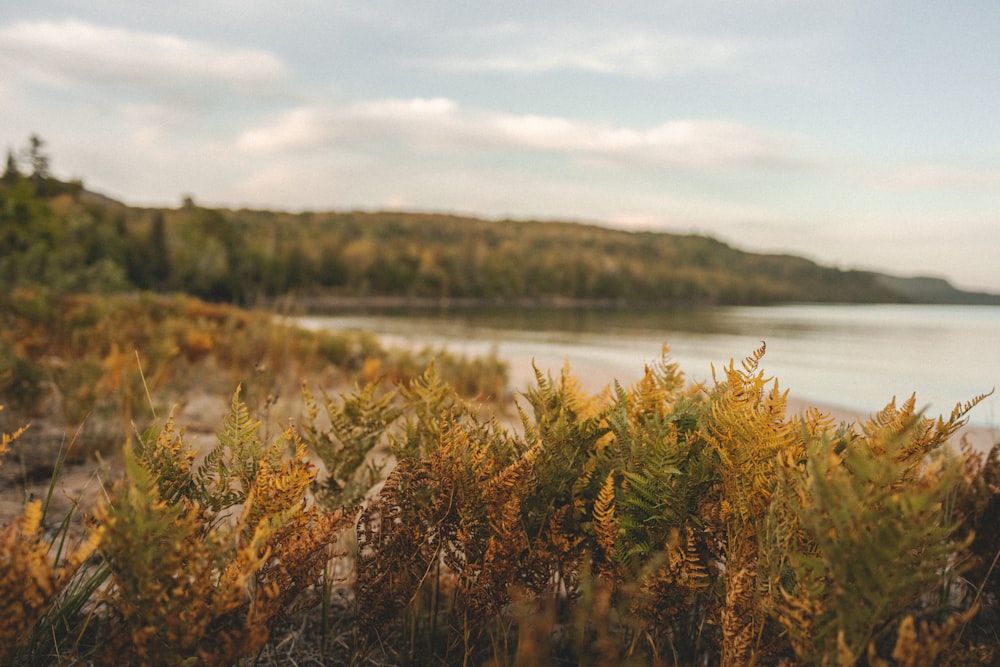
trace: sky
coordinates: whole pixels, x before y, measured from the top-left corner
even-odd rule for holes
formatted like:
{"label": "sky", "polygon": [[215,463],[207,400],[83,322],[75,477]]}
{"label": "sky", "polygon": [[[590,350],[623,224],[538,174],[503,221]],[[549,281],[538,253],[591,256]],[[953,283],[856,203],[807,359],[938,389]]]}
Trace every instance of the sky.
{"label": "sky", "polygon": [[0,4],[0,149],[22,150],[33,132],[45,139],[55,176],[82,179],[87,187],[136,205],[178,206],[186,195],[202,205],[292,210],[413,210],[468,214],[494,219],[560,219],[628,229],[707,234],[746,250],[798,254],[826,265],[945,277],[961,288],[1000,291],[1000,3],[866,0],[651,0],[515,2],[336,0],[174,0],[156,3],[131,0],[37,1]]}

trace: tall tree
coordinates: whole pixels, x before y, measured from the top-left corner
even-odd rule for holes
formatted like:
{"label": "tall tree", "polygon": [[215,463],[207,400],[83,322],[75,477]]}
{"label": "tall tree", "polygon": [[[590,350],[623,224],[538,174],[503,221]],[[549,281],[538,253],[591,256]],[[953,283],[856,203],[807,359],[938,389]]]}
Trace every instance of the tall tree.
{"label": "tall tree", "polygon": [[13,183],[19,180],[21,176],[17,163],[17,161],[12,151],[8,149],[5,169],[2,178],[3,182],[9,183]]}
{"label": "tall tree", "polygon": [[25,152],[27,161],[31,169],[31,178],[36,181],[40,181],[49,177],[50,159],[48,155],[44,150],[45,142],[38,134],[32,134],[29,138],[29,145]]}
{"label": "tall tree", "polygon": [[148,241],[148,270],[154,289],[166,289],[166,283],[170,276],[171,269],[168,251],[164,217],[162,212],[157,211],[152,219]]}

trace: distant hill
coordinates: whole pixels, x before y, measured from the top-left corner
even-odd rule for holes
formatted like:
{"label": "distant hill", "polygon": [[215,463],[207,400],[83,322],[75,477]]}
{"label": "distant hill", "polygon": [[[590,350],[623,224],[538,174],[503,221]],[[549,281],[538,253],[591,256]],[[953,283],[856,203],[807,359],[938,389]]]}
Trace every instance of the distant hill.
{"label": "distant hill", "polygon": [[212,300],[264,305],[290,296],[302,304],[389,303],[398,305],[511,304],[634,306],[653,305],[752,305],[796,302],[837,303],[1000,303],[1000,295],[965,292],[938,278],[903,278],[873,272],[826,267],[797,256],[744,252],[709,236],[627,231],[592,225],[550,221],[494,221],[440,214],[393,212],[302,212],[211,209],[197,206],[190,198],[178,209],[135,208],[82,188],[78,182],[64,188],[52,181],[42,190],[27,179],[0,183],[0,289],[34,285],[61,291],[106,291],[141,290],[183,292]]}
{"label": "distant hill", "polygon": [[902,277],[879,274],[878,279],[880,283],[910,301],[916,303],[939,304],[966,304],[997,305],[1000,301],[1000,295],[980,292],[963,291],[950,284],[947,280],[936,277]]}

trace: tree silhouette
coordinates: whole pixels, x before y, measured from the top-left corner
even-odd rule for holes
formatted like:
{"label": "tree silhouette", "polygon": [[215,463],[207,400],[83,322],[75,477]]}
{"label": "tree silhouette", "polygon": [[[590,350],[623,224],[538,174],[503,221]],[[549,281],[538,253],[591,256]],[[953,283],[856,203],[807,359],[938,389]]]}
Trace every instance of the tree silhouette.
{"label": "tree silhouette", "polygon": [[162,212],[157,211],[152,220],[148,242],[148,265],[149,275],[154,286],[159,289],[164,289],[171,270],[168,252],[164,217]]}
{"label": "tree silhouette", "polygon": [[3,182],[10,183],[17,182],[21,176],[17,163],[17,161],[12,151],[8,148],[5,169],[2,178]]}
{"label": "tree silhouette", "polygon": [[32,134],[29,138],[29,145],[25,152],[26,159],[31,169],[30,177],[37,182],[49,178],[50,158],[44,150],[45,142],[38,134]]}

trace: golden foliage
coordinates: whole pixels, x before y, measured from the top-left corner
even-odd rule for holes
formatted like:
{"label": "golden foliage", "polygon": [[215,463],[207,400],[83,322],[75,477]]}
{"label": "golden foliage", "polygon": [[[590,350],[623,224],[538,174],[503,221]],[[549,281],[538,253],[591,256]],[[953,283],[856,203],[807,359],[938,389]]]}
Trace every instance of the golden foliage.
{"label": "golden foliage", "polygon": [[[687,387],[666,349],[635,385],[588,396],[566,368],[557,379],[539,373],[517,406],[524,429],[513,431],[461,398],[433,367],[395,391],[383,391],[378,380],[321,403],[306,389],[306,424],[266,442],[237,390],[215,445],[199,460],[171,419],[145,433],[126,455],[126,476],[97,514],[97,531],[57,567],[49,562],[37,505],[29,505],[22,520],[0,532],[0,594],[24,608],[16,623],[0,617],[0,639],[21,636],[58,604],[67,576],[83,562],[95,540],[110,574],[94,619],[98,659],[116,658],[139,664],[231,664],[261,648],[291,612],[315,602],[342,532],[355,526],[351,660],[445,664],[558,660],[575,664],[944,665],[970,658],[995,662],[997,518],[1000,514],[1000,446],[987,455],[952,454],[944,446],[981,396],[944,418],[929,421],[916,411],[914,399],[890,405],[863,424],[839,424],[815,409],[789,416],[785,393],[761,371],[763,345],[738,366],[731,362],[711,388]],[[397,461],[381,485],[373,453],[384,445]],[[309,449],[323,462],[327,477],[318,482]]]}
{"label": "golden foliage", "polygon": [[606,561],[612,561],[616,554],[615,546],[618,539],[618,526],[615,520],[615,486],[614,471],[610,471],[595,500],[593,513],[598,546],[602,549]]}
{"label": "golden foliage", "polygon": [[254,624],[243,609],[249,603],[248,582],[265,558],[266,528],[261,525],[250,542],[242,543],[231,529],[220,527],[206,531],[196,512],[186,512],[183,506],[165,504],[148,474],[133,463],[126,483],[117,490],[114,503],[97,515],[107,530],[101,550],[110,566],[113,589],[109,602],[121,621],[120,629],[113,629],[104,646],[109,656],[129,656],[143,664],[181,664],[192,656],[207,664],[229,664],[266,641],[266,628]]}
{"label": "golden foliage", "polygon": [[777,468],[782,461],[801,461],[805,456],[803,429],[797,427],[797,421],[786,416],[787,395],[758,368],[767,348],[762,344],[737,369],[733,361],[724,370],[725,380],[718,380],[710,398],[711,407],[699,432],[718,457],[717,470],[720,480],[719,518],[725,526],[724,550],[725,566],[723,576],[725,595],[720,623],[724,665],[742,664],[775,649],[770,643],[777,638],[765,632],[767,619],[759,602],[758,579],[762,547],[760,537],[778,480]]}
{"label": "golden foliage", "polygon": [[[4,455],[10,451],[11,444],[21,436],[27,429],[30,426],[28,425],[17,428],[13,433],[0,433],[0,466],[2,466]],[[0,411],[4,410],[4,406],[0,405]]]}
{"label": "golden foliage", "polygon": [[18,647],[19,643],[27,639],[30,629],[48,606],[55,591],[55,576],[47,557],[48,546],[42,542],[40,534],[41,502],[37,500],[26,507],[24,515],[19,522],[4,527],[0,540],[0,608],[6,610],[0,619],[0,658],[7,660]]}
{"label": "golden foliage", "polygon": [[716,381],[709,417],[700,433],[714,449],[720,460],[719,471],[722,479],[724,519],[735,521],[734,526],[755,523],[762,515],[770,500],[775,479],[774,470],[778,456],[801,458],[804,453],[799,433],[795,430],[795,421],[786,418],[787,393],[779,390],[777,381],[771,382],[758,367],[767,347],[763,345],[744,360],[739,370],[732,361],[724,370],[725,381]]}
{"label": "golden foliage", "polygon": [[51,544],[46,541],[42,525],[43,513],[41,501],[34,501],[27,504],[20,520],[0,529],[0,609],[5,610],[0,616],[0,662],[7,664],[11,657],[30,640],[33,628],[52,607],[66,583],[92,554],[101,535],[100,531],[93,531],[83,540],[59,563],[54,563],[49,554]]}
{"label": "golden foliage", "polygon": [[100,549],[110,568],[112,586],[106,598],[120,624],[110,627],[103,649],[110,656],[131,656],[142,664],[185,664],[193,658],[200,664],[227,665],[263,647],[271,629],[309,587],[316,584],[340,534],[350,523],[342,511],[326,515],[307,503],[305,495],[316,473],[295,430],[291,428],[271,443],[262,443],[257,434],[260,423],[252,420],[237,391],[215,447],[205,457],[199,469],[192,466],[193,454],[169,420],[163,429],[149,431],[135,450],[126,449],[126,479],[113,491],[110,502],[100,508],[96,517],[105,530]]}
{"label": "golden foliage", "polygon": [[[63,556],[50,557],[51,545],[47,539],[43,525],[44,513],[42,501],[36,500],[26,504],[21,519],[0,528],[0,609],[4,610],[0,617],[0,663],[6,664],[30,641],[34,627],[51,610],[69,579],[73,577],[94,551],[102,534],[100,529],[91,531]],[[0,443],[0,456],[7,452],[10,444],[24,432],[24,427],[11,434],[4,434]]]}

